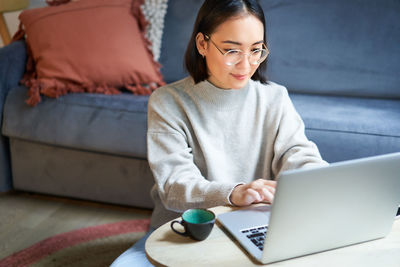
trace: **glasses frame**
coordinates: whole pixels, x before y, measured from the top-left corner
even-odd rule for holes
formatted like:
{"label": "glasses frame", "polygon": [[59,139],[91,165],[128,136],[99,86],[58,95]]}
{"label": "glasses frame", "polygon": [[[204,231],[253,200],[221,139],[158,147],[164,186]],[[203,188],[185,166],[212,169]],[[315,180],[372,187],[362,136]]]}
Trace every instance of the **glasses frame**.
{"label": "glasses frame", "polygon": [[256,65],[260,64],[264,61],[265,61],[269,54],[269,51],[265,44],[266,43],[262,43],[263,46],[264,47],[259,50],[263,50],[266,52],[266,56],[260,61],[255,63],[254,62],[250,62],[250,57],[252,53],[245,53],[240,49],[231,49],[225,52],[217,46],[211,38],[210,36],[204,34],[206,41],[211,41],[211,42],[220,53],[221,53],[225,58],[227,54],[233,51],[238,51],[240,52],[242,56],[241,57],[237,62],[233,63],[229,63],[225,62],[225,64],[229,66],[233,66],[239,63],[243,60],[244,56],[246,55],[250,64],[252,65]]}

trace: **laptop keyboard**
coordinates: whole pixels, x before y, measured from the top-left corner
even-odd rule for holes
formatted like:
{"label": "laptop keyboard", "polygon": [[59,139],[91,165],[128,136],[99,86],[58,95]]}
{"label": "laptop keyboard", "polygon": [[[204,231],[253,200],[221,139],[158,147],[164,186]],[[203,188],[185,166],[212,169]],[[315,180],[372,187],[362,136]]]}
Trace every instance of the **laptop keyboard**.
{"label": "laptop keyboard", "polygon": [[261,226],[253,228],[247,229],[242,230],[241,232],[246,235],[247,238],[251,240],[252,243],[256,246],[262,251],[264,247],[265,236],[268,228],[267,224],[266,226]]}

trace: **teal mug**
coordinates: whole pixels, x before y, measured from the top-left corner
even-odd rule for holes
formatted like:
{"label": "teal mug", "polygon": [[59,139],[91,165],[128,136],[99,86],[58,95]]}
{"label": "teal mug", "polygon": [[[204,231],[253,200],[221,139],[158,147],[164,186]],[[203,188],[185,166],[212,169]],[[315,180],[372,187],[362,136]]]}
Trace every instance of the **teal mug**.
{"label": "teal mug", "polygon": [[[188,236],[195,240],[201,241],[207,238],[211,232],[215,222],[216,217],[213,212],[205,209],[189,209],[183,213],[180,220],[175,220],[171,222],[171,228],[174,232],[183,236]],[[184,228],[184,232],[179,231],[174,228],[175,223],[181,224]]]}

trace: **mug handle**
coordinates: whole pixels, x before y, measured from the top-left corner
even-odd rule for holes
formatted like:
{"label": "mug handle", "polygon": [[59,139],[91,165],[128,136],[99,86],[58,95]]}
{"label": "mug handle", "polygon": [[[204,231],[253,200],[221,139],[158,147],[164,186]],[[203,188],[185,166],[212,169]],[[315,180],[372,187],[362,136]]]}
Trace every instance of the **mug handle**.
{"label": "mug handle", "polygon": [[176,223],[178,223],[182,225],[183,227],[182,221],[181,221],[176,220],[172,221],[170,226],[171,228],[174,232],[183,236],[187,236],[187,233],[185,229],[185,232],[180,232],[175,229],[174,229],[173,225]]}

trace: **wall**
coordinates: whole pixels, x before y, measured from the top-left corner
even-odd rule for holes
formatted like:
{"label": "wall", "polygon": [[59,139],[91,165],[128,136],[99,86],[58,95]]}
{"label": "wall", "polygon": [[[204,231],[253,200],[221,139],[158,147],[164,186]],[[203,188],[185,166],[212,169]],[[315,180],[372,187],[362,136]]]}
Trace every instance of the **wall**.
{"label": "wall", "polygon": [[[22,11],[17,11],[13,12],[10,12],[4,13],[4,15],[9,31],[11,36],[15,35],[14,34],[18,29],[19,24],[19,20],[18,17],[21,12]],[[30,0],[30,3],[28,8],[36,8],[44,6],[46,6],[45,0]],[[3,47],[3,43],[0,37],[0,47]]]}

